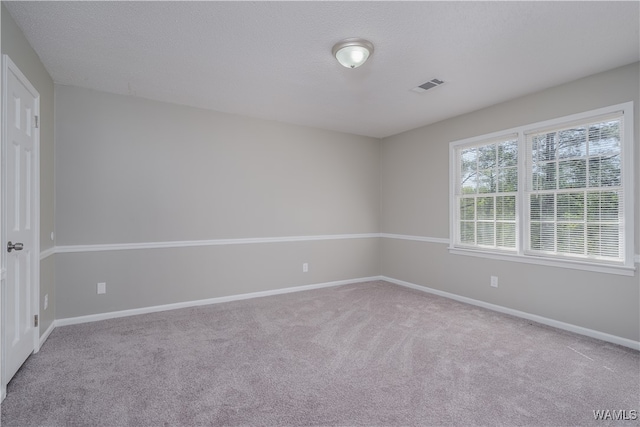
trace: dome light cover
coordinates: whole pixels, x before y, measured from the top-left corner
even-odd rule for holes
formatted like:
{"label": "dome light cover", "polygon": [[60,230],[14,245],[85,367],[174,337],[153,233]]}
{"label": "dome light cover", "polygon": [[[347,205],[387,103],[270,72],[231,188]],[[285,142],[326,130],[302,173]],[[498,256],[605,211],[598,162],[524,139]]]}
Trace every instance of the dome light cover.
{"label": "dome light cover", "polygon": [[356,68],[364,64],[373,52],[374,48],[372,43],[366,40],[358,38],[350,38],[341,41],[334,45],[332,51],[333,54],[341,65],[348,68]]}

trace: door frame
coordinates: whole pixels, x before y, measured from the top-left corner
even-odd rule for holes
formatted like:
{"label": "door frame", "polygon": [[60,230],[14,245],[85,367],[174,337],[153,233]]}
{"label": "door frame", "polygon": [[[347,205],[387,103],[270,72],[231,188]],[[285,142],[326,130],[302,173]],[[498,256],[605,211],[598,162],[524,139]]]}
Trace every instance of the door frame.
{"label": "door frame", "polygon": [[[7,214],[6,186],[7,136],[7,108],[8,96],[5,90],[9,73],[13,73],[35,98],[35,108],[34,115],[38,117],[38,125],[34,130],[34,152],[33,167],[31,172],[33,189],[32,197],[33,215],[33,240],[30,244],[32,248],[31,277],[32,288],[30,293],[32,297],[32,313],[40,318],[40,181],[40,129],[41,125],[40,108],[40,94],[7,54],[2,54],[2,88],[0,92],[2,100],[1,114],[0,151],[0,186],[2,193],[0,200],[0,277],[1,281],[0,306],[0,402],[6,395],[6,387],[9,380],[5,378],[5,359],[4,330],[5,324],[3,320],[5,303],[3,295],[6,284],[6,270],[7,254],[4,247],[6,239],[7,226],[6,222]],[[33,348],[33,353],[37,353],[40,348],[40,320],[35,328]]]}

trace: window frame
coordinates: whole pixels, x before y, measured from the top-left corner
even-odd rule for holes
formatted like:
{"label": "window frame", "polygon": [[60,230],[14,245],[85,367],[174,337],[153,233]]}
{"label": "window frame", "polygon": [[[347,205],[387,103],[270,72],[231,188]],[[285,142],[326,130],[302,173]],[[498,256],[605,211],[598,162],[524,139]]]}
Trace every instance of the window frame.
{"label": "window frame", "polygon": [[[449,201],[450,235],[449,252],[453,254],[474,256],[534,264],[631,276],[635,275],[634,230],[635,221],[634,156],[634,123],[633,102],[628,102],[529,124],[487,134],[450,142],[449,153]],[[622,165],[621,183],[623,196],[624,230],[624,258],[623,262],[591,259],[575,259],[552,255],[533,253],[527,249],[530,236],[526,233],[530,225],[530,208],[528,199],[530,192],[526,186],[531,175],[528,169],[532,167],[532,161],[529,157],[530,151],[526,140],[527,135],[552,128],[560,128],[583,124],[603,116],[609,116],[617,113],[621,114],[623,124],[621,149]],[[479,146],[508,140],[517,134],[518,148],[517,194],[516,201],[516,250],[471,246],[459,243],[460,219],[460,210],[458,204],[459,179],[461,172],[461,160],[457,153],[467,147]]]}
{"label": "window frame", "polygon": [[[494,216],[493,220],[479,219],[477,207],[474,210],[474,220],[473,220],[476,229],[479,223],[490,222],[497,226],[497,222],[508,223],[514,222],[516,228],[515,245],[513,249],[498,245],[493,248],[477,243],[474,245],[468,245],[463,243],[459,243],[459,247],[464,248],[468,248],[473,250],[482,248],[482,250],[510,253],[510,254],[517,250],[519,244],[518,240],[519,236],[518,228],[519,224],[519,219],[517,215],[519,202],[519,187],[514,191],[505,192],[497,190],[492,192],[484,192],[478,191],[472,195],[458,194],[454,194],[455,199],[453,203],[457,210],[455,212],[457,224],[465,220],[461,218],[458,199],[469,198],[476,200],[480,198],[490,197],[494,199]],[[514,195],[516,208],[514,220],[499,220],[497,217],[497,206],[495,203],[498,197],[508,197]],[[463,145],[461,149],[485,147],[486,146],[495,144],[496,148],[502,143],[515,141],[519,146],[518,135],[515,133],[501,134],[499,138],[483,138],[475,142]],[[461,162],[456,161],[456,177],[461,176]],[[496,233],[498,229],[494,229],[494,242],[497,240]],[[496,166],[497,171],[501,169],[498,164]],[[517,171],[519,171],[519,164],[516,164]],[[481,185],[478,181],[477,186]]]}

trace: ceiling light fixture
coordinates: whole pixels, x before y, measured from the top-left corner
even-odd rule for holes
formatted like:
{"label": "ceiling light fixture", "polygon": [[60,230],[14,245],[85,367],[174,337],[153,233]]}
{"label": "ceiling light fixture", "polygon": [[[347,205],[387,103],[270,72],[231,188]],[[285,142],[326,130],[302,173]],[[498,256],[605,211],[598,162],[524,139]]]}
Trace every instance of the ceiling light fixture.
{"label": "ceiling light fixture", "polygon": [[357,68],[365,63],[374,50],[373,44],[366,40],[359,38],[349,38],[341,41],[334,45],[332,51],[333,54],[340,64],[348,68]]}

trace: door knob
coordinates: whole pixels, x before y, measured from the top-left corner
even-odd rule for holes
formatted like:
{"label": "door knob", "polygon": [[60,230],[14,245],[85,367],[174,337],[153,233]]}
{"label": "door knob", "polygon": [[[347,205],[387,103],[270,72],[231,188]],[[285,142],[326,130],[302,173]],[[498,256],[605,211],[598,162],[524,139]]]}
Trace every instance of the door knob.
{"label": "door knob", "polygon": [[24,246],[23,243],[17,243],[13,244],[10,240],[7,245],[7,249],[9,253],[13,250],[20,251],[21,249],[22,251]]}

